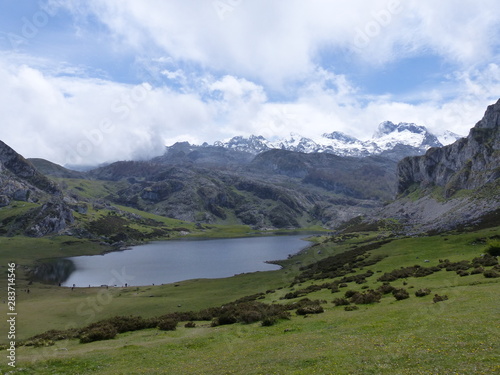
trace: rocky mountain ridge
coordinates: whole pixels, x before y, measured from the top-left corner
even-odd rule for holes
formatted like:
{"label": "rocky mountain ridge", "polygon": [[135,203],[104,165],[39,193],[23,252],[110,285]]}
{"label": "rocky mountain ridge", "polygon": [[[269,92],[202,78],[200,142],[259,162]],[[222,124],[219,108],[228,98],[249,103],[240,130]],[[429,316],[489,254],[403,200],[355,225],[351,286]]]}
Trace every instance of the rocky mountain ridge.
{"label": "rocky mountain ridge", "polygon": [[30,204],[36,203],[37,205],[24,211],[21,215],[4,218],[0,224],[0,233],[7,234],[17,231],[21,231],[30,236],[39,237],[47,234],[56,233],[62,230],[72,223],[74,219],[70,208],[63,200],[63,193],[57,184],[38,171],[32,163],[24,158],[6,144],[0,141],[0,207],[7,207],[12,203],[17,206],[16,202],[24,202]]}
{"label": "rocky mountain ridge", "polygon": [[459,190],[464,189],[475,189],[500,178],[500,100],[495,104],[488,106],[484,116],[470,131],[469,135],[448,146],[433,148],[429,149],[423,156],[405,158],[398,165],[398,173],[399,179],[398,192],[403,193],[412,185],[417,184],[421,187],[436,186],[444,187],[445,196],[449,197]]}
{"label": "rocky mountain ridge", "polygon": [[102,180],[126,181],[128,186],[109,198],[111,202],[178,219],[203,223],[239,223],[251,225],[256,228],[282,228],[304,226],[320,223],[326,225],[358,215],[391,199],[395,192],[395,162],[384,158],[344,158],[329,154],[307,154],[281,150],[272,150],[261,153],[248,162],[238,164],[231,156],[239,157],[248,154],[222,148],[198,149],[185,144],[178,144],[175,151],[148,162],[117,162],[90,172],[89,177]]}
{"label": "rocky mountain ridge", "polygon": [[497,225],[500,221],[500,100],[488,107],[484,116],[470,131],[469,135],[447,146],[429,149],[424,156],[406,157],[397,164],[399,198],[380,210],[374,211],[370,216],[370,221],[376,221],[382,217],[394,219],[411,231],[419,232],[432,231],[441,231],[475,225]]}
{"label": "rocky mountain ridge", "polygon": [[[385,154],[394,159],[400,159],[405,156],[422,154],[431,147],[439,147],[443,145],[437,136],[428,131],[426,127],[410,123],[404,123],[395,124],[389,121],[382,122],[370,140],[363,141],[339,131],[324,134],[320,137],[313,139],[292,132],[289,138],[270,141],[262,136],[252,135],[248,137],[237,136],[225,141],[217,141],[211,146],[204,142],[203,147],[219,147],[249,153],[255,155],[264,151],[275,149],[307,153],[328,153],[340,156],[364,157]],[[440,137],[443,142],[451,142],[461,137],[451,132],[447,131]]]}
{"label": "rocky mountain ridge", "polygon": [[[500,145],[499,139],[500,101],[488,108],[484,117],[471,131],[469,136],[447,146],[439,147],[439,140],[423,127],[412,124],[383,122],[374,136],[385,148],[379,155],[362,157],[340,156],[330,152],[298,152],[285,149],[292,146],[308,151],[307,140],[295,139],[281,148],[266,149],[263,137],[251,137],[252,152],[241,148],[244,138],[234,138],[232,145],[194,146],[182,141],[170,147],[164,155],[148,161],[125,161],[113,163],[84,173],[71,171],[41,159],[26,160],[5,144],[0,142],[0,202],[1,208],[0,234],[19,233],[37,237],[49,234],[73,232],[93,236],[92,218],[87,216],[84,223],[77,223],[72,212],[85,215],[88,207],[123,214],[115,205],[122,205],[167,217],[201,224],[246,224],[258,229],[307,227],[313,225],[335,228],[342,222],[362,216],[370,218],[374,223],[387,217],[414,231],[443,230],[474,222],[500,208]],[[357,147],[359,141],[345,134],[334,132],[323,136],[327,140]],[[397,163],[398,155],[414,152],[428,148],[424,156],[408,157]],[[9,206],[16,215],[8,216]]]}

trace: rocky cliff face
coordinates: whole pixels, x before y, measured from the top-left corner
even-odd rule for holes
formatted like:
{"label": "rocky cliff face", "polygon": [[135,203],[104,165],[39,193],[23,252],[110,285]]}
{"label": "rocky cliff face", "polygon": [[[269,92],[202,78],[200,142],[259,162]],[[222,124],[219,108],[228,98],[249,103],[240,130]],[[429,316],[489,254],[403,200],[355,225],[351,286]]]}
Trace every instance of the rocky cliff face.
{"label": "rocky cliff face", "polygon": [[445,188],[445,194],[448,198],[460,189],[474,189],[500,178],[500,99],[497,103],[489,106],[482,120],[477,123],[466,138],[463,138],[448,146],[429,149],[424,156],[406,157],[398,165],[398,193],[402,194],[412,186],[417,184],[424,188],[431,186],[441,186]]}
{"label": "rocky cliff face", "polygon": [[43,175],[28,161],[6,144],[0,141],[0,193],[5,199],[9,200],[36,201],[44,194],[56,195],[60,195],[61,193],[56,184]]}
{"label": "rocky cliff face", "polygon": [[19,216],[10,216],[0,222],[0,234],[11,235],[21,233],[29,236],[38,237],[59,232],[63,230],[74,221],[71,209],[63,202],[63,194],[56,184],[38,171],[33,164],[0,140],[0,206],[7,210],[10,205],[17,207],[16,201],[35,203],[36,205]]}

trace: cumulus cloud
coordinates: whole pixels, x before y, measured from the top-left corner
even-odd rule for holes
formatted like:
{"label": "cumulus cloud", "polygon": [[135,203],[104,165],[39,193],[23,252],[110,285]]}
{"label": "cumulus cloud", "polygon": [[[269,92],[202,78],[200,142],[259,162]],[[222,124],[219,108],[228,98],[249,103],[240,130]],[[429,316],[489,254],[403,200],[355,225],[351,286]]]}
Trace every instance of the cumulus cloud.
{"label": "cumulus cloud", "polygon": [[76,1],[52,0],[53,6],[63,6],[79,16],[86,13],[97,17],[107,26],[117,42],[127,48],[131,47],[141,51],[152,42],[175,59],[192,61],[277,87],[287,80],[315,70],[314,58],[325,48],[341,48],[365,61],[377,64],[396,60],[428,50],[448,60],[468,65],[483,61],[492,56],[499,43],[496,37],[500,23],[500,12],[493,11],[499,7],[495,0],[484,0],[480,4],[472,0],[461,1],[443,0],[439,2],[428,0],[360,0],[345,2],[320,1],[308,2],[293,0],[285,2],[251,1],[198,1],[180,2],[172,1],[96,0]]}
{"label": "cumulus cloud", "polygon": [[0,78],[3,83],[0,89],[0,99],[3,109],[2,140],[10,144],[27,157],[44,157],[62,164],[83,164],[92,165],[103,162],[123,159],[151,157],[160,154],[164,151],[164,140],[169,136],[209,120],[208,108],[196,96],[176,93],[167,89],[155,88],[148,84],[132,85],[121,84],[109,81],[74,77],[46,75],[41,71],[26,65],[10,67],[7,62],[0,60]]}
{"label": "cumulus cloud", "polygon": [[[184,140],[194,143],[212,142],[238,135],[260,134],[269,138],[286,137],[291,131],[315,138],[323,133],[339,130],[363,139],[369,138],[383,120],[416,122],[438,132],[447,129],[464,135],[481,117],[487,105],[497,100],[500,89],[500,70],[498,32],[500,14],[497,0],[465,1],[395,0],[357,0],[346,2],[290,0],[286,2],[257,0],[219,1],[49,0],[46,7],[51,13],[71,17],[77,38],[84,38],[88,29],[110,42],[110,56],[133,56],[131,70],[136,73],[135,84],[114,81],[101,67],[91,67],[34,57],[28,54],[0,53],[0,100],[4,124],[0,138],[28,157],[43,157],[62,164],[94,164],[122,159],[148,158],[162,153],[165,145]],[[401,94],[374,94],[354,80],[353,70],[381,69],[409,58],[429,55],[450,67],[448,74],[440,77],[431,85]],[[341,58],[328,58],[329,53]]]}

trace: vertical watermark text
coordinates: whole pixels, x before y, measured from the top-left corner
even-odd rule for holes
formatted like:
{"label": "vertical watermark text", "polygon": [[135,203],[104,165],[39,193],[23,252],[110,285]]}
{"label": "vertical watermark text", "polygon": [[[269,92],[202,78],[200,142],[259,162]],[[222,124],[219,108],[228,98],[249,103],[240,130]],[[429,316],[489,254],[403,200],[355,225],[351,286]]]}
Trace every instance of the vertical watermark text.
{"label": "vertical watermark text", "polygon": [[16,275],[15,271],[16,265],[15,263],[8,263],[7,286],[7,292],[8,308],[7,317],[8,329],[7,336],[8,344],[7,353],[8,365],[12,367],[16,367],[16,319],[17,315],[16,306]]}

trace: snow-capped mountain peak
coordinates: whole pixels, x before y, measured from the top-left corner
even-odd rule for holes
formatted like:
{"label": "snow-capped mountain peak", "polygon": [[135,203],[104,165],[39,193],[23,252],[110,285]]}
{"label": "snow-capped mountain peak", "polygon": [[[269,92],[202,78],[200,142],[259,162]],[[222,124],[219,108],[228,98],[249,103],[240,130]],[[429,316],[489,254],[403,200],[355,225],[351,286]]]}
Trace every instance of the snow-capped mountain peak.
{"label": "snow-capped mountain peak", "polygon": [[448,145],[463,137],[453,132],[447,130],[442,133],[437,135],[437,137],[442,144],[444,145]]}
{"label": "snow-capped mountain peak", "polygon": [[414,124],[414,123],[404,123],[395,124],[389,121],[385,121],[379,125],[378,130],[373,134],[372,142],[385,151],[393,148],[397,145],[400,144],[420,149],[424,151],[430,147],[437,147],[442,146],[437,137],[428,131],[426,127]]}
{"label": "snow-capped mountain peak", "polygon": [[401,133],[405,132],[419,134],[423,134],[428,132],[425,126],[420,126],[413,123],[407,123],[403,122],[396,125],[390,121],[385,121],[378,125],[378,130],[374,133],[373,138],[380,138],[390,134]]}
{"label": "snow-capped mountain peak", "polygon": [[343,142],[349,144],[360,142],[357,138],[351,136],[339,131],[335,131],[331,133],[325,133],[321,136],[327,139],[335,140]]}
{"label": "snow-capped mountain peak", "polygon": [[427,130],[426,126],[417,125],[413,123],[404,123],[395,124],[389,120],[380,124],[371,139],[363,141],[339,131],[334,131],[330,133],[325,133],[319,138],[314,140],[296,133],[290,133],[289,137],[272,142],[261,136],[250,135],[249,137],[237,136],[225,141],[217,141],[213,145],[255,154],[272,149],[281,149],[306,153],[319,152],[330,153],[342,156],[350,156],[361,157],[382,154],[397,159],[405,156],[423,154],[429,147],[438,147],[456,140],[459,136],[451,132],[445,132],[439,138]]}

